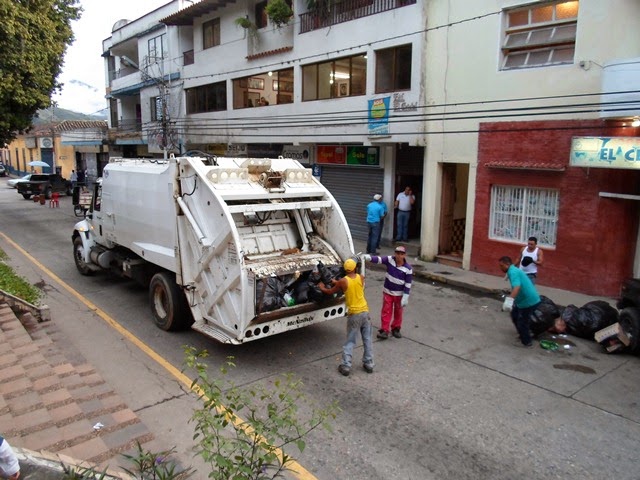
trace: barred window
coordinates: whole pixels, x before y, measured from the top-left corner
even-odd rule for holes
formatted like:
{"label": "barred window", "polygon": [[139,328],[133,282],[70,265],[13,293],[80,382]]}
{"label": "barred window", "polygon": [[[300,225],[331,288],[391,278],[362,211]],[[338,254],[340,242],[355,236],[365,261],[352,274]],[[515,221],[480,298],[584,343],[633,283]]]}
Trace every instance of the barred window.
{"label": "barred window", "polygon": [[491,205],[489,235],[491,239],[512,241],[524,244],[531,235],[537,237],[539,246],[555,247],[557,238],[557,228],[559,205],[559,190],[493,185],[491,192]]}

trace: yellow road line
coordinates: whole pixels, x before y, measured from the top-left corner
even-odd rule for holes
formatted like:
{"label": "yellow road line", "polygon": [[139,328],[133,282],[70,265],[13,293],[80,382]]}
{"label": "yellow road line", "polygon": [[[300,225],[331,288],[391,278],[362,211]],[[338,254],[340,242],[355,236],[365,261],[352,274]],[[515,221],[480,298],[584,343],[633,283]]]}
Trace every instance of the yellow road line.
{"label": "yellow road line", "polygon": [[[121,325],[104,311],[91,302],[56,275],[21,247],[4,233],[0,231],[0,235],[11,245],[30,261],[107,323],[111,327],[126,338],[168,372],[188,389],[199,395],[203,395],[197,386],[192,388],[192,380],[178,369],[168,362],[150,347]],[[291,461],[288,466],[290,472],[297,478],[301,480],[317,480],[317,478],[295,461]],[[236,426],[247,429],[242,419],[236,417],[235,422]],[[276,449],[275,452],[281,459],[283,454],[280,449]]]}

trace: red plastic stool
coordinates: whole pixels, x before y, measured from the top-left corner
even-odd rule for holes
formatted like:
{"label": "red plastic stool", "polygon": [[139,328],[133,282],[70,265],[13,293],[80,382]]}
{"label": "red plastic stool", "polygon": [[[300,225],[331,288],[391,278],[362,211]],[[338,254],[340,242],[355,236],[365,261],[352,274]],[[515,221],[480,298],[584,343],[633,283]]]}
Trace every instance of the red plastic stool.
{"label": "red plastic stool", "polygon": [[49,207],[52,208],[59,208],[59,193],[55,192],[53,192],[51,198],[49,202]]}

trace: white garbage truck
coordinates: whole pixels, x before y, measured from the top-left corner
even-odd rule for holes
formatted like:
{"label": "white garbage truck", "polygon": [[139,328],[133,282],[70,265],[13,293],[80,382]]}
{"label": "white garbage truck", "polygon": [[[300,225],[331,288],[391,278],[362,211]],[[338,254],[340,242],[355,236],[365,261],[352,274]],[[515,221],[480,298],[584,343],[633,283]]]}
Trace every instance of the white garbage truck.
{"label": "white garbage truck", "polygon": [[75,225],[72,237],[74,261],[79,272],[85,276],[105,269],[149,286],[149,301],[156,326],[166,331],[192,328],[220,342],[239,344],[344,316],[346,312],[343,297],[322,295],[317,286],[318,281],[336,275],[347,257],[354,257],[352,237],[341,209],[329,191],[296,160],[284,158],[272,159],[173,156],[167,159],[113,159],[105,166],[102,177],[94,186],[91,202],[85,218]]}

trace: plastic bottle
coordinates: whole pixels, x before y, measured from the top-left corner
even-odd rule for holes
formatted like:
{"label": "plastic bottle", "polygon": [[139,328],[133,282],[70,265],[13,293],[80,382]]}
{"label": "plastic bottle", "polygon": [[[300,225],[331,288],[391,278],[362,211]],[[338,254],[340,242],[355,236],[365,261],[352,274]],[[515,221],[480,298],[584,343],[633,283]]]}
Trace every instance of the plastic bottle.
{"label": "plastic bottle", "polygon": [[289,292],[285,292],[283,299],[286,307],[287,306],[291,306],[295,305],[295,300]]}

